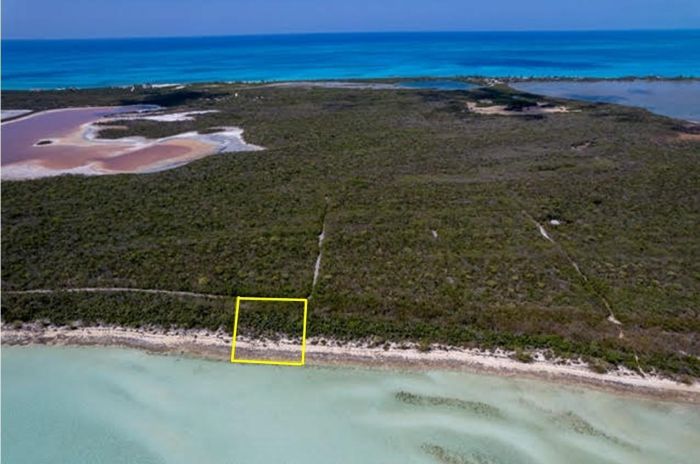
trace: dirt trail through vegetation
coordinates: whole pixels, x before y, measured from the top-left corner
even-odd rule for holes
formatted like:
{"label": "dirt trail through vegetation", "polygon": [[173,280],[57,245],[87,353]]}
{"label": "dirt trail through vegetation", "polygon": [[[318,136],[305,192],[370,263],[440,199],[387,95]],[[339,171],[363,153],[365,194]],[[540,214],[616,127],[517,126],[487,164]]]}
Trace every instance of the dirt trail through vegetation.
{"label": "dirt trail through vegetation", "polygon": [[[522,212],[535,224],[543,238],[544,238],[556,246],[562,255],[569,261],[583,281],[586,283],[590,282],[588,278],[581,270],[579,266],[565,249],[551,237],[542,224],[535,220],[530,214],[523,210]],[[609,314],[606,320],[617,326],[619,331],[618,338],[624,338],[625,336],[622,328],[622,324],[616,317],[609,302],[606,297],[598,292],[593,291],[594,295],[600,299]],[[646,374],[640,365],[639,358],[635,351],[634,355],[638,370],[642,377],[646,377]]]}
{"label": "dirt trail through vegetation", "polygon": [[[542,224],[541,224],[531,215],[527,211],[523,210],[523,214],[529,218],[535,225],[538,229],[543,238],[555,245],[560,252],[569,262],[584,282],[588,284],[589,280],[588,277],[583,273],[580,267],[567,251],[557,242],[549,234]],[[606,297],[598,292],[594,292],[596,297],[600,299],[609,314],[607,318],[608,321],[616,325],[621,326],[621,322],[616,317],[609,302]],[[620,331],[620,338],[624,337],[621,329]]]}
{"label": "dirt trail through vegetation", "polygon": [[4,291],[8,294],[48,294],[64,292],[79,293],[83,292],[90,293],[102,292],[109,293],[127,292],[136,293],[163,294],[175,296],[180,296],[197,298],[216,299],[221,299],[232,298],[232,296],[200,293],[184,291],[174,291],[158,289],[129,288],[127,287],[85,287],[83,288],[44,289],[39,289],[12,291]]}
{"label": "dirt trail through vegetation", "polygon": [[311,292],[308,298],[310,299],[316,286],[320,272],[320,268],[321,264],[323,249],[322,248],[325,237],[326,227],[326,217],[328,212],[329,204],[329,198],[326,196],[324,210],[322,215],[321,224],[321,231],[318,237],[318,254],[315,263],[312,284]]}

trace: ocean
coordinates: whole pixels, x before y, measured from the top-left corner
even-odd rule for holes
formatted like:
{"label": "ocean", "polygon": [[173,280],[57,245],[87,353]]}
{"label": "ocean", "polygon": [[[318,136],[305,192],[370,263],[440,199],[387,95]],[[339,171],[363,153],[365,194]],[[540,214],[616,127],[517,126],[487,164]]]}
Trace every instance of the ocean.
{"label": "ocean", "polygon": [[2,40],[2,89],[30,89],[115,86],[139,83],[181,83],[215,81],[263,81],[427,76],[446,77],[462,75],[505,76],[618,78],[627,76],[700,77],[700,30],[674,31],[562,32],[473,32],[318,34],[253,36],[87,40]]}
{"label": "ocean", "polygon": [[543,463],[695,463],[700,441],[700,407],[653,401],[529,380],[441,371],[407,372],[354,368],[249,366],[160,355],[118,348],[2,347],[2,463],[190,463],[194,462],[269,463],[420,463],[483,462],[508,464]]}

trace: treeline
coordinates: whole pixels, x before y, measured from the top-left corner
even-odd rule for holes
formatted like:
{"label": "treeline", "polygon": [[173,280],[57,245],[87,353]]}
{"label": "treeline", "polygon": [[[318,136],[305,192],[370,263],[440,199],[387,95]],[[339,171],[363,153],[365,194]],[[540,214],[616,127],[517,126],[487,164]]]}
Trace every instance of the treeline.
{"label": "treeline", "polygon": [[[411,322],[385,318],[371,318],[342,314],[330,314],[311,303],[306,336],[317,338],[325,337],[345,342],[363,340],[374,346],[381,346],[389,342],[405,343],[418,341],[425,347],[435,344],[467,347],[498,348],[519,352],[540,349],[548,350],[552,355],[568,358],[582,357],[603,370],[622,365],[634,370],[641,368],[647,371],[655,370],[672,375],[700,377],[700,360],[694,356],[658,351],[638,352],[632,344],[619,343],[614,336],[597,336],[595,340],[573,335],[566,337],[548,333],[530,334],[514,331],[486,329],[473,325],[420,321]],[[172,328],[204,328],[214,331],[221,329],[231,335],[233,329],[234,300],[213,300],[174,296],[132,293],[86,293],[61,292],[53,294],[2,294],[2,318],[5,323],[42,322],[68,326],[103,324],[138,328],[143,327]],[[296,338],[302,337],[302,305],[248,303],[241,307],[239,318],[239,334],[254,337],[275,337],[281,333]]]}

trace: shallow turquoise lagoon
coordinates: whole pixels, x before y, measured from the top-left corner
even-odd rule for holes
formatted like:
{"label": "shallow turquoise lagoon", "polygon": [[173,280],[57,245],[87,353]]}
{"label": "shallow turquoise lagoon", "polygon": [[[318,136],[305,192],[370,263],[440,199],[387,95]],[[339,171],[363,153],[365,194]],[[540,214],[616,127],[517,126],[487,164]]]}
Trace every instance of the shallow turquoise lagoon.
{"label": "shallow turquoise lagoon", "polygon": [[519,90],[543,95],[589,101],[609,103],[641,107],[658,114],[691,121],[700,122],[700,80],[694,80],[656,81],[650,80],[606,81],[539,81],[515,83],[511,86]]}
{"label": "shallow turquoise lagoon", "polygon": [[245,366],[167,356],[156,356],[133,350],[103,348],[2,347],[2,463],[453,463],[692,463],[700,453],[700,409],[693,406],[625,398],[610,394],[525,380],[445,372],[404,372],[346,368]]}
{"label": "shallow turquoise lagoon", "polygon": [[399,83],[398,87],[413,89],[444,90],[468,90],[477,87],[476,85],[460,81],[447,79],[424,79],[426,80],[404,81]]}

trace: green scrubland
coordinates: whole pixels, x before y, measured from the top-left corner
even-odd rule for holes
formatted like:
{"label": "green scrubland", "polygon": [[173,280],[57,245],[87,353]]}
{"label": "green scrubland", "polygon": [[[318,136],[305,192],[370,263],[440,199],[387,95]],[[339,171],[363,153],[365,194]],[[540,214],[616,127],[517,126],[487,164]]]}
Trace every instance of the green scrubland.
{"label": "green scrubland", "polygon": [[[17,290],[89,287],[129,287],[187,291],[232,296],[310,297],[308,335],[383,341],[406,341],[527,350],[546,348],[556,355],[584,357],[603,368],[615,365],[700,377],[700,143],[678,138],[684,124],[640,110],[609,105],[565,102],[570,112],[544,115],[517,115],[520,110],[545,99],[499,87],[469,91],[310,89],[221,84],[189,86],[183,91],[137,88],[39,92],[2,92],[2,107],[39,109],[100,104],[156,103],[174,110],[220,110],[185,122],[128,121],[125,129],[104,130],[104,137],[135,135],[153,137],[230,125],[243,126],[245,141],[266,147],[265,151],[215,155],[173,170],[153,174],[88,177],[72,176],[2,183],[2,315],[4,322],[46,320],[65,325],[74,321],[232,330],[233,302],[147,294],[99,293],[14,294]],[[248,318],[251,335],[296,330],[298,321],[260,310]],[[468,112],[466,101],[507,105],[516,116],[490,116]],[[311,288],[320,230],[326,231],[318,285]],[[544,226],[554,243],[541,236],[536,223]],[[622,325],[608,322],[610,309]]]}

